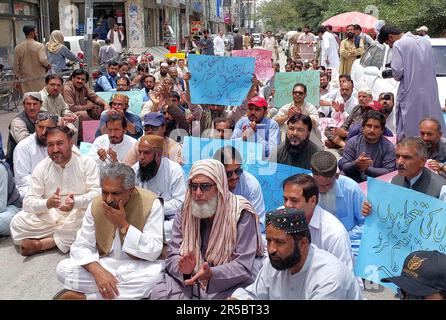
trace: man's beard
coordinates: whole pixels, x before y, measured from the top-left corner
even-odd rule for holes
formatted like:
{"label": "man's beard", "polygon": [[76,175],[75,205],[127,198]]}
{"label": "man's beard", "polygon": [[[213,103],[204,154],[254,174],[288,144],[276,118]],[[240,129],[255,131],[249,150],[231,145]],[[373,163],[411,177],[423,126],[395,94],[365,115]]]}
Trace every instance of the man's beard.
{"label": "man's beard", "polygon": [[297,145],[292,145],[288,136],[286,136],[285,145],[286,148],[288,152],[292,155],[296,155],[300,154],[307,145],[309,140],[309,137],[308,137],[299,144]]}
{"label": "man's beard", "polygon": [[193,216],[199,219],[205,219],[214,216],[217,210],[218,204],[218,198],[216,194],[212,199],[210,199],[205,203],[202,204],[198,203],[193,199],[191,199],[191,212]]}
{"label": "man's beard", "polygon": [[274,260],[270,258],[275,257],[277,256],[269,254],[270,261],[272,266],[277,270],[281,271],[289,269],[296,265],[296,264],[300,262],[301,258],[301,253],[299,249],[298,245],[295,241],[294,244],[294,249],[293,253],[288,256],[284,258],[279,260]]}
{"label": "man's beard", "polygon": [[36,137],[36,142],[38,146],[45,147],[47,146],[46,136],[45,136],[41,139],[36,133],[35,139]]}
{"label": "man's beard", "polygon": [[328,192],[324,193],[319,193],[319,199],[318,204],[325,210],[333,214],[334,215],[336,215],[336,196],[335,191],[333,186]]}
{"label": "man's beard", "polygon": [[146,182],[150,180],[154,177],[156,176],[158,168],[158,164],[155,158],[150,163],[144,166],[139,163],[138,177],[142,182]]}
{"label": "man's beard", "polygon": [[160,74],[164,77],[166,76],[168,72],[161,72],[160,70]]}

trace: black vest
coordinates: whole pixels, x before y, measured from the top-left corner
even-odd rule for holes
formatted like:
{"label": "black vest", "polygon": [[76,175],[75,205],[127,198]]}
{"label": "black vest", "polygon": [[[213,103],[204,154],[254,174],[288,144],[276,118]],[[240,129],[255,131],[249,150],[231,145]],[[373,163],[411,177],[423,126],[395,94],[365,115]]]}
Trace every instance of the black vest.
{"label": "black vest", "polygon": [[[443,185],[446,185],[446,179],[439,175],[429,170],[424,167],[421,175],[412,187],[413,190],[429,195],[438,199]],[[391,183],[400,186],[405,187],[409,187],[404,177],[396,175],[391,181]]]}
{"label": "black vest", "polygon": [[[13,165],[13,152],[15,148],[18,143],[13,137],[11,133],[11,125],[9,125],[9,132],[7,148],[6,161],[10,166],[12,171]],[[25,122],[27,129],[30,134],[33,134],[35,131],[35,126],[33,122],[28,118],[24,110],[23,112],[19,113],[16,118],[19,118]]]}

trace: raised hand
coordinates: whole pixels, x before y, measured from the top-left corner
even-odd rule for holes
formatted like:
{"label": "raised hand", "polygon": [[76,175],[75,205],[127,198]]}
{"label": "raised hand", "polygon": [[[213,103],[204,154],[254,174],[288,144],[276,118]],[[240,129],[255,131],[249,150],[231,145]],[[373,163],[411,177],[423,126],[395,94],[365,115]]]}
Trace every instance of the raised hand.
{"label": "raised hand", "polygon": [[188,286],[195,284],[196,282],[209,281],[212,277],[212,270],[210,266],[209,267],[208,262],[204,262],[201,266],[199,270],[194,276],[187,280],[185,280],[185,285]]}
{"label": "raised hand", "polygon": [[178,264],[178,268],[180,272],[187,275],[192,273],[194,271],[196,263],[196,258],[193,252],[190,252],[184,256],[181,257]]}

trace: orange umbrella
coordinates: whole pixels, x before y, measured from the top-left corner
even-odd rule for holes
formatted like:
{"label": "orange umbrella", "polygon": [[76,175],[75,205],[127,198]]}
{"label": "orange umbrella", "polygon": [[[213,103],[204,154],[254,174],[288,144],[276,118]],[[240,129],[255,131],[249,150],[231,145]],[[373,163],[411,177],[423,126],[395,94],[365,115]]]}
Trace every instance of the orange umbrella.
{"label": "orange umbrella", "polygon": [[353,11],[355,12],[348,12],[344,13],[334,16],[322,23],[323,26],[330,25],[333,27],[333,32],[341,32],[345,31],[347,25],[354,24],[359,24],[362,28],[363,32],[375,31],[375,24],[378,19],[371,15],[359,12]]}

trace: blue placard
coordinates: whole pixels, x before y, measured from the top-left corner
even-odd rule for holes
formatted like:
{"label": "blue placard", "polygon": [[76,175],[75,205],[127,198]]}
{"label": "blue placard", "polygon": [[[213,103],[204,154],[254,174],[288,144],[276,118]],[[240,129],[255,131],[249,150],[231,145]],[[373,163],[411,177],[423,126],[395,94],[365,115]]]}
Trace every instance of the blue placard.
{"label": "blue placard", "polygon": [[185,136],[183,142],[183,154],[184,164],[192,164],[198,160],[205,159],[212,159],[216,151],[225,146],[230,145],[237,149],[243,160],[243,164],[250,163],[252,164],[262,160],[263,145],[252,142],[246,142],[239,139],[213,139]]}
{"label": "blue placard", "polygon": [[81,154],[85,156],[88,156],[90,150],[92,146],[92,144],[87,142],[81,142],[80,145],[79,149]]}
{"label": "blue placard", "polygon": [[225,57],[202,55],[188,55],[188,67],[191,74],[190,86],[191,100],[193,104],[213,104],[230,106],[241,105],[251,88],[254,71],[255,58]]}
{"label": "blue placard", "polygon": [[135,114],[139,116],[141,113],[142,107],[144,103],[143,101],[144,93],[138,90],[133,91],[111,92],[98,92],[96,93],[97,95],[108,103],[109,103],[112,95],[118,93],[123,94],[129,97],[129,108],[128,110]]}
{"label": "blue placard", "polygon": [[[307,174],[311,174],[310,170],[267,161],[263,161],[257,160],[253,162],[247,161],[243,157],[243,169],[254,175],[261,185],[266,210],[273,210],[283,205],[283,195],[282,182],[287,178],[293,175],[302,173]],[[189,154],[186,158],[187,145],[191,143],[190,141],[186,142],[188,137],[186,137],[183,149],[183,155],[186,163],[182,166],[187,178],[189,175],[190,169],[195,161],[191,161]],[[228,143],[234,146],[239,152],[249,159],[250,155],[243,153],[250,147],[238,148],[240,145]],[[201,159],[206,159],[213,158],[214,152],[202,153]],[[206,149],[211,150],[210,145],[206,145]],[[261,156],[261,149],[259,149],[258,156]],[[200,138],[191,138],[195,140]],[[232,140],[225,140],[230,142]],[[220,148],[216,148],[215,151],[219,149]]]}
{"label": "blue placard", "polygon": [[372,214],[366,218],[358,258],[356,262],[355,274],[363,278],[390,288],[395,291],[397,286],[387,283],[381,283],[380,279],[400,275],[405,258],[412,252],[422,250],[437,250],[446,254],[446,203],[425,194],[401,187],[372,178],[368,178],[368,200],[372,206]]}

